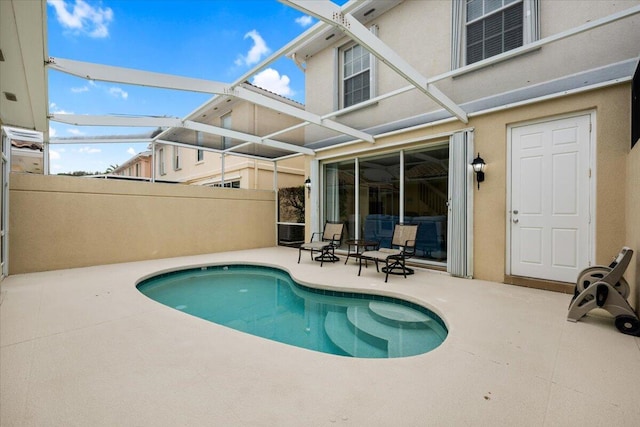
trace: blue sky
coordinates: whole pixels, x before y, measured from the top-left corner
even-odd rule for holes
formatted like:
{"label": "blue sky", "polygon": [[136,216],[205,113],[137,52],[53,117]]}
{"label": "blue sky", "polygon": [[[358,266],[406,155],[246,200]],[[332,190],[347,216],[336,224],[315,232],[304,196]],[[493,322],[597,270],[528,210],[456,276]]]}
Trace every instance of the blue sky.
{"label": "blue sky", "polygon": [[[48,0],[48,56],[231,83],[271,53],[303,32],[316,21],[294,9],[272,0]],[[49,109],[50,113],[149,115],[183,117],[212,97],[207,95],[102,82],[93,82],[49,70]],[[134,155],[146,149],[146,144],[76,144],[50,145],[51,174],[76,171],[105,171],[110,165],[121,164]],[[278,61],[251,79],[252,83],[304,103],[304,74],[287,58]],[[151,129],[77,127],[51,122],[51,138],[141,133]]]}

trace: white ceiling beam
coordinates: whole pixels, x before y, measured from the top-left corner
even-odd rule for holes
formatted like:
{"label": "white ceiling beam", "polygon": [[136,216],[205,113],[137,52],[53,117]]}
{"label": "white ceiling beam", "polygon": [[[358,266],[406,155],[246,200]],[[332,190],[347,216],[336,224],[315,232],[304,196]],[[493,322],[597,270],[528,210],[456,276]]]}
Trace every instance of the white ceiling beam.
{"label": "white ceiling beam", "polygon": [[115,126],[138,127],[182,127],[182,122],[179,118],[163,117],[131,116],[92,115],[66,114],[53,113],[49,115],[49,119],[53,121],[78,126]]}
{"label": "white ceiling beam", "polygon": [[[190,144],[158,139],[154,141],[158,145],[174,146],[183,147],[187,149],[196,149],[219,154],[227,154],[227,150],[222,150],[208,147],[204,146],[194,146]],[[277,159],[270,159],[263,156],[234,152],[229,155],[240,157],[260,160],[269,161],[274,161]],[[301,155],[296,153],[295,155]]]}
{"label": "white ceiling beam", "polygon": [[144,86],[233,96],[302,120],[369,142],[374,143],[374,138],[369,134],[311,113],[278,100],[240,87],[233,88],[229,85],[218,82],[151,72],[57,58],[52,58],[47,66],[52,69],[91,80],[105,81]]}
{"label": "white ceiling beam", "polygon": [[165,74],[85,62],[59,58],[51,58],[47,65],[51,69],[82,78],[90,80],[113,82],[140,86],[171,89],[202,93],[219,94],[225,94],[228,89],[228,85],[218,82],[186,77]]}
{"label": "white ceiling beam", "polygon": [[424,76],[372,33],[354,17],[349,13],[347,13],[331,1],[278,0],[302,12],[313,16],[328,24],[332,25],[345,33],[364,47],[377,58],[383,62],[445,109],[464,123],[468,123],[468,116],[460,107],[437,88]]}
{"label": "white ceiling beam", "polygon": [[292,144],[279,141],[262,138],[254,135],[247,134],[229,129],[222,128],[188,120],[184,120],[184,128],[220,135],[249,142],[268,146],[298,153],[311,155],[315,155],[314,151],[310,149]]}
{"label": "white ceiling beam", "polygon": [[289,127],[264,136],[264,138],[269,139],[274,137],[300,128],[305,127],[311,123],[308,122],[302,122],[300,123]]}
{"label": "white ceiling beam", "polygon": [[329,119],[325,119],[315,114],[309,112],[276,100],[272,98],[249,90],[241,87],[236,87],[234,90],[240,98],[248,101],[280,112],[300,119],[307,122],[330,129],[343,134],[349,135],[367,142],[374,143],[374,138],[369,134],[342,124]]}
{"label": "white ceiling beam", "polygon": [[[262,138],[254,135],[188,120],[184,121],[178,118],[160,117],[130,116],[110,116],[63,114],[50,114],[50,120],[62,123],[79,126],[113,126],[136,127],[160,127],[183,128],[221,136],[245,141],[303,154],[314,155],[314,151],[310,149],[292,144],[274,140]],[[198,148],[197,144],[192,147]]]}
{"label": "white ceiling beam", "polygon": [[125,134],[124,136],[102,137],[71,138],[55,138],[49,140],[49,144],[84,144],[125,143],[129,144],[142,143],[151,143],[153,140],[150,138],[127,138]]}

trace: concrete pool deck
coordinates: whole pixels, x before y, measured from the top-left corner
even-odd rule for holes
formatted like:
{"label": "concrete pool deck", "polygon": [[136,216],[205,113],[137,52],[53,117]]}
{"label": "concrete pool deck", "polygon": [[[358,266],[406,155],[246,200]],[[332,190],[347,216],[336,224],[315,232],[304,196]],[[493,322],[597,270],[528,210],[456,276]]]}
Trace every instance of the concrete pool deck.
{"label": "concrete pool deck", "polygon": [[[640,339],[618,333],[611,319],[591,315],[574,324],[566,320],[570,295],[482,281],[453,278],[443,273],[420,269],[406,279],[392,275],[388,282],[370,266],[358,278],[356,262],[319,265],[304,254],[299,266],[297,249],[280,247],[9,276],[0,286],[0,426],[322,426],[327,425],[378,426],[594,426],[598,425],[637,426],[640,421]],[[423,355],[397,359],[355,359],[319,353],[266,340],[210,323],[154,302],[137,291],[135,282],[158,271],[182,267],[234,262],[268,264],[286,269],[299,283],[396,296],[425,305],[441,315],[450,328],[447,340],[435,350]]]}

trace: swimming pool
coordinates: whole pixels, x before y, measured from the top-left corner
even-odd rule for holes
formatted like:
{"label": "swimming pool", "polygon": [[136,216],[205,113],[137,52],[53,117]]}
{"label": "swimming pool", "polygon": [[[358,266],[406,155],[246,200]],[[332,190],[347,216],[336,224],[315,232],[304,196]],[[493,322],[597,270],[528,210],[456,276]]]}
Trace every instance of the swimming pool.
{"label": "swimming pool", "polygon": [[439,346],[447,336],[447,329],[441,318],[426,308],[397,298],[317,289],[297,284],[285,271],[269,267],[249,265],[227,265],[186,269],[158,275],[140,282],[136,287],[146,296],[165,305],[203,319],[247,333],[287,344],[330,354],[363,358],[388,358],[412,356],[428,352]]}

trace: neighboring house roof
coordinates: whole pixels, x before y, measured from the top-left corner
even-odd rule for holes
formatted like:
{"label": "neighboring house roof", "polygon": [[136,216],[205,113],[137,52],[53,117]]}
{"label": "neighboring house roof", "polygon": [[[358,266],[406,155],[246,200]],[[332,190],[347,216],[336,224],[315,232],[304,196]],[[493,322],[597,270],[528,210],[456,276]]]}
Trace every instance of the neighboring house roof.
{"label": "neighboring house roof", "polygon": [[113,170],[111,174],[116,174],[128,168],[141,160],[147,159],[152,156],[152,152],[148,150],[139,153],[135,155],[128,160],[124,163]]}
{"label": "neighboring house roof", "polygon": [[304,109],[304,104],[298,102],[290,98],[281,95],[263,88],[259,86],[253,84],[246,80],[242,85],[244,87],[269,96],[283,100],[290,104],[299,108]]}

